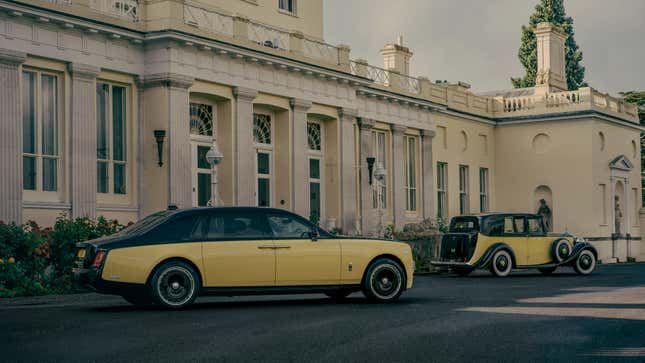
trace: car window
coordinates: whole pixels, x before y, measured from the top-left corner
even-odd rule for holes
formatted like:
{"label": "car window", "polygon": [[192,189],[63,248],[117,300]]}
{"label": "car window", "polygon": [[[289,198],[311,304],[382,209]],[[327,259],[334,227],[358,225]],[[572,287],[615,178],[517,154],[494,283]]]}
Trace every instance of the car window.
{"label": "car window", "polygon": [[292,216],[285,214],[268,214],[267,217],[269,224],[273,232],[274,238],[307,238],[309,232],[314,228],[304,221]]}
{"label": "car window", "polygon": [[513,225],[513,218],[511,217],[506,217],[504,220],[504,233],[507,234],[511,234],[515,233],[515,231]]}
{"label": "car window", "polygon": [[535,217],[529,217],[528,220],[528,225],[529,233],[535,235],[539,235],[543,234],[542,224],[540,219]]}
{"label": "car window", "polygon": [[201,218],[197,218],[193,216],[189,215],[187,216],[180,216],[176,218],[172,218],[153,229],[148,234],[151,241],[158,242],[175,242],[192,240],[202,238],[202,230],[201,226],[203,226]]}
{"label": "car window", "polygon": [[451,232],[478,232],[478,226],[477,219],[469,217],[468,218],[462,217],[457,218],[453,218],[449,230]]}
{"label": "car window", "polygon": [[206,239],[250,239],[257,238],[262,239],[273,236],[267,223],[265,217],[260,213],[249,213],[245,214],[239,213],[226,213],[224,214],[214,214],[209,216],[208,227],[206,233]]}
{"label": "car window", "polygon": [[524,217],[515,217],[513,218],[515,229],[515,233],[521,234],[526,232],[525,231]]}

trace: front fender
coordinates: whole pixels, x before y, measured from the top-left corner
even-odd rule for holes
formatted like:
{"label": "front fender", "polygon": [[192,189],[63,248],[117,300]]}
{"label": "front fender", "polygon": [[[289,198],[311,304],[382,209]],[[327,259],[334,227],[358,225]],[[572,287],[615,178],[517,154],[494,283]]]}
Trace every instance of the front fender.
{"label": "front fender", "polygon": [[513,249],[507,244],[502,242],[498,242],[491,245],[484,253],[480,259],[472,265],[476,268],[482,268],[484,269],[489,267],[493,257],[495,253],[501,250],[507,250],[511,256],[514,265],[516,264],[516,260]]}
{"label": "front fender", "polygon": [[591,250],[595,257],[598,258],[598,253],[596,249],[593,245],[588,242],[580,242],[574,244],[572,252],[570,256],[565,260],[560,263],[559,266],[566,265],[574,264],[579,255],[583,250]]}

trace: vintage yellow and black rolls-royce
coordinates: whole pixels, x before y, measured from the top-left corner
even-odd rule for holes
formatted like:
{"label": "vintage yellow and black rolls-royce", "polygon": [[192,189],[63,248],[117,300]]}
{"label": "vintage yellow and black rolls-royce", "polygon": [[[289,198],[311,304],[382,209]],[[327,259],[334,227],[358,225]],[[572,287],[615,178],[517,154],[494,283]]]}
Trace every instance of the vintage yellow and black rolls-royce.
{"label": "vintage yellow and black rolls-royce", "polygon": [[491,213],[485,214],[460,216],[452,218],[448,232],[442,238],[438,259],[430,263],[437,266],[446,266],[459,275],[466,276],[476,269],[489,269],[495,275],[501,277],[506,276],[514,269],[526,269],[535,268],[544,274],[550,274],[561,266],[571,266],[580,275],[588,275],[594,271],[597,261],[597,251],[590,243],[567,234],[557,234],[547,233],[543,219],[540,215]]}
{"label": "vintage yellow and black rolls-royce", "polygon": [[414,266],[411,250],[408,244],[384,240],[374,240],[335,236],[295,214],[277,209],[245,207],[222,207],[163,211],[150,216],[114,235],[78,244],[74,275],[77,285],[102,293],[121,295],[129,302],[142,305],[155,304],[169,308],[182,308],[192,303],[198,295],[237,295],[295,293],[324,293],[333,298],[342,298],[356,291],[361,291],[371,300],[389,302],[398,299],[403,291],[412,287]]}

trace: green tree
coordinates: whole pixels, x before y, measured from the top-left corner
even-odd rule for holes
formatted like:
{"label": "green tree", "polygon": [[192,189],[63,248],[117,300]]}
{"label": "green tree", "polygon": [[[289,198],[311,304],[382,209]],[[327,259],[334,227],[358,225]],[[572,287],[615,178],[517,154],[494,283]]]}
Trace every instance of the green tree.
{"label": "green tree", "polygon": [[537,44],[534,29],[536,25],[542,22],[549,22],[563,29],[567,36],[565,44],[566,50],[566,74],[568,89],[575,90],[581,87],[585,87],[588,85],[584,82],[585,68],[581,64],[583,56],[574,38],[573,19],[566,16],[563,0],[541,0],[539,4],[535,6],[535,11],[530,17],[528,26],[522,26],[522,42],[518,54],[521,63],[525,69],[526,73],[523,77],[511,78],[511,82],[515,88],[534,87],[536,82],[537,68]]}
{"label": "green tree", "polygon": [[627,92],[620,92],[626,102],[635,103],[638,107],[638,113],[641,125],[645,125],[645,91],[629,91]]}

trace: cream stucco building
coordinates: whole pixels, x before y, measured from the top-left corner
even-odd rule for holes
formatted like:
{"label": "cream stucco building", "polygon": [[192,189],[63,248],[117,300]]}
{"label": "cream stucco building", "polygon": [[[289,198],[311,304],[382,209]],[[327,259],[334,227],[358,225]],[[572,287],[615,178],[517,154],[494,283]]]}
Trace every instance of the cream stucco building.
{"label": "cream stucco building", "polygon": [[[384,223],[401,228],[410,222],[484,211],[536,211],[541,198],[553,209],[553,229],[587,237],[598,246],[603,262],[642,257],[641,237],[640,142],[636,106],[589,88],[567,92],[564,79],[564,37],[547,23],[538,26],[539,85],[534,88],[475,94],[466,83],[433,83],[427,78],[408,75],[412,52],[401,41],[383,46],[383,68],[350,57],[350,46],[326,44],[323,37],[322,0],[0,0],[0,220],[20,222],[31,220],[50,226],[60,214],[95,217],[101,215],[127,223],[172,204],[182,207],[205,205],[210,198],[210,167],[204,157],[215,138],[224,156],[218,175],[222,204],[274,206],[321,219],[322,226],[340,228],[346,233],[373,233]],[[386,171],[383,180],[370,180],[367,158],[376,158],[372,168]]]}

